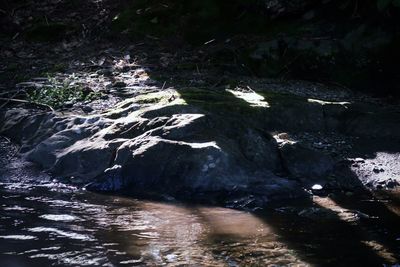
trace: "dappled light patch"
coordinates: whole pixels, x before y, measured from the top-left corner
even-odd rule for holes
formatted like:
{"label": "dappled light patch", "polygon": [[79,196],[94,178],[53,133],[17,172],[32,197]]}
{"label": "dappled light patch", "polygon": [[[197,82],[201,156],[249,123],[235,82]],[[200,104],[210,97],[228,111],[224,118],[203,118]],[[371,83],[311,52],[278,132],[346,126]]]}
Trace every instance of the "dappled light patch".
{"label": "dappled light patch", "polygon": [[269,103],[265,100],[264,96],[258,94],[252,90],[248,91],[249,90],[242,91],[244,90],[239,90],[239,88],[234,89],[236,90],[228,90],[230,89],[226,90],[231,93],[238,98],[242,99],[247,102],[248,102],[250,106],[255,107],[261,107],[268,108],[270,107]]}
{"label": "dappled light patch", "polygon": [[328,210],[333,212],[337,215],[340,220],[350,223],[352,223],[356,222],[362,218],[369,218],[369,215],[361,213],[357,211],[347,209],[337,204],[333,199],[328,197],[324,197],[314,196],[313,198],[313,202],[322,207]]}
{"label": "dappled light patch", "polygon": [[306,100],[310,103],[317,103],[321,105],[335,105],[333,104],[342,105],[349,105],[352,103],[348,102],[343,102],[345,101],[339,102],[335,102],[327,101],[316,99],[309,98]]}
{"label": "dappled light patch", "polygon": [[[337,203],[331,198],[327,197],[323,197],[313,196],[313,202],[327,210],[334,212],[338,217],[341,220],[347,223],[351,224],[355,224],[361,219],[377,219],[377,217],[371,216],[356,210],[351,210],[341,206]],[[369,239],[367,240],[361,240],[360,243],[366,246],[383,259],[387,262],[394,263],[397,261],[395,253],[393,252],[387,247],[379,242],[378,240]]]}
{"label": "dappled light patch", "polygon": [[392,189],[399,185],[400,185],[400,153],[376,152],[374,157],[363,159],[365,158],[349,158],[353,163],[351,167],[353,171],[367,187],[376,187],[380,189],[386,188],[387,189]]}

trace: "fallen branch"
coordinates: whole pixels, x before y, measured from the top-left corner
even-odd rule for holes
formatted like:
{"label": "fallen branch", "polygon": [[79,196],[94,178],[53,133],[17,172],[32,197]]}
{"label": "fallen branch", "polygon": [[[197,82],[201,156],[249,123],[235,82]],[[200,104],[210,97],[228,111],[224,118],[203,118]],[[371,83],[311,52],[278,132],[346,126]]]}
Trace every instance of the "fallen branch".
{"label": "fallen branch", "polygon": [[17,92],[18,93],[25,90],[21,89],[16,89],[18,90],[13,90],[2,92],[0,92],[0,95],[8,95],[6,94],[16,93]]}
{"label": "fallen branch", "polygon": [[7,142],[11,143],[11,140],[8,138],[4,136],[0,136],[0,137],[4,138]]}
{"label": "fallen branch", "polygon": [[46,104],[30,101],[26,100],[10,98],[0,98],[0,101],[5,101],[5,102],[0,108],[2,108],[10,102],[16,102],[20,103],[31,104],[48,108],[49,109],[52,111],[55,111],[52,107]]}

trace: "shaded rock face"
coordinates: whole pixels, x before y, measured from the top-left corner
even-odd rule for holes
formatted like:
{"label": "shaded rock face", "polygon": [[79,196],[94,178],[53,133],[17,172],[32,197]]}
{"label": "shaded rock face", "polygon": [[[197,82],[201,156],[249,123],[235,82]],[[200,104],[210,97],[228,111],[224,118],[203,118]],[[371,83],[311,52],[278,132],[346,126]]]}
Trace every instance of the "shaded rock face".
{"label": "shaded rock face", "polygon": [[329,175],[332,171],[334,166],[334,162],[333,158],[328,155],[322,153],[296,144],[294,145],[286,144],[281,147],[281,152],[284,164],[288,171],[295,177],[304,178],[309,178],[305,181],[314,182],[309,177],[316,178],[323,178]]}
{"label": "shaded rock face", "polygon": [[[400,135],[397,128],[384,132],[374,130],[372,118],[379,113],[363,112],[354,113],[349,104],[318,101],[312,101],[299,97],[276,95],[257,92],[242,93],[189,89],[179,91],[169,90],[139,96],[125,101],[114,109],[102,114],[86,116],[49,113],[35,113],[22,109],[12,109],[1,115],[0,133],[21,142],[21,151],[29,160],[37,163],[55,175],[75,184],[85,185],[89,190],[115,192],[134,195],[146,194],[169,195],[179,198],[204,198],[211,203],[214,199],[253,195],[261,204],[276,199],[283,199],[304,196],[303,188],[327,179],[335,170],[338,159],[326,152],[322,152],[295,140],[277,141],[273,133],[284,131],[293,133],[305,131],[319,133],[333,131],[375,137],[381,135],[397,139]],[[394,124],[393,120],[388,119],[380,123]],[[146,99],[158,99],[155,103],[150,103]],[[280,134],[281,138],[288,138],[288,134]]]}

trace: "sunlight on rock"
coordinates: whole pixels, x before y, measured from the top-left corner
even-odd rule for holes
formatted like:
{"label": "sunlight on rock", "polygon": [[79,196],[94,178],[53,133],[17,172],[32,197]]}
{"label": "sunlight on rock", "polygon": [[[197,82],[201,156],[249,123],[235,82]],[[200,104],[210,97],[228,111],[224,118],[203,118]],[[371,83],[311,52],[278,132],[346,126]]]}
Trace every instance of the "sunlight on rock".
{"label": "sunlight on rock", "polygon": [[343,106],[351,104],[350,102],[333,102],[320,100],[316,99],[309,98],[306,100],[310,103],[317,103],[321,105],[345,105]]}
{"label": "sunlight on rock", "polygon": [[241,99],[247,102],[253,107],[262,107],[269,108],[270,106],[269,104],[262,95],[260,95],[253,91],[245,91],[231,90],[227,89],[226,91],[227,91],[231,93],[236,97]]}
{"label": "sunlight on rock", "polygon": [[297,142],[293,140],[292,139],[289,135],[288,133],[279,133],[274,135],[273,136],[273,137],[279,145],[288,144],[296,144]]}
{"label": "sunlight on rock", "polygon": [[361,159],[363,158],[349,158],[353,163],[351,169],[366,186],[373,186],[379,189],[385,188],[392,189],[399,185],[400,185],[400,153],[377,152],[374,158]]}

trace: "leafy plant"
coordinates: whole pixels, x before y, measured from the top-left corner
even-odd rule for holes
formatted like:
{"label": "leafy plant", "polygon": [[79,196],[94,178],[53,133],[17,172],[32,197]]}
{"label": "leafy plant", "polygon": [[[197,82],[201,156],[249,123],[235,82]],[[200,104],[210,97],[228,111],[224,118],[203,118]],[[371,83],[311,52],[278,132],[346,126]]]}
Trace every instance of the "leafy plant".
{"label": "leafy plant", "polygon": [[99,99],[100,93],[91,92],[83,87],[79,85],[74,84],[72,80],[68,79],[64,79],[62,82],[52,77],[48,77],[48,83],[42,87],[27,92],[27,97],[30,101],[38,103],[45,104],[52,107],[56,109],[60,108],[68,104],[74,104],[80,101]]}

